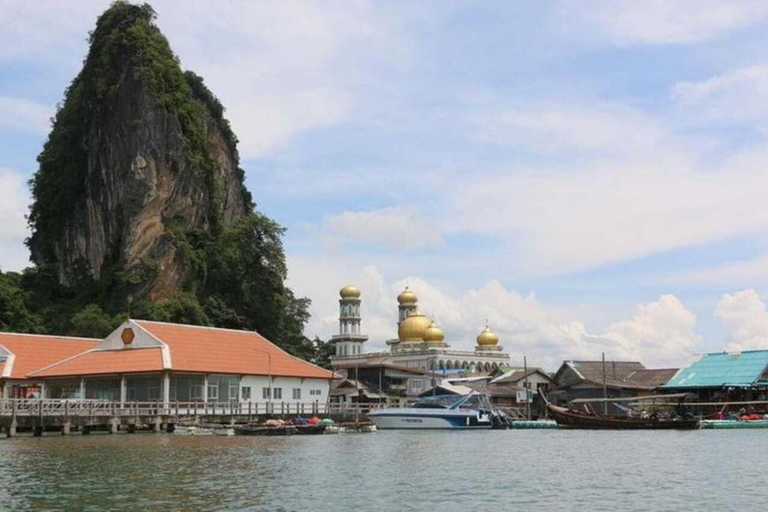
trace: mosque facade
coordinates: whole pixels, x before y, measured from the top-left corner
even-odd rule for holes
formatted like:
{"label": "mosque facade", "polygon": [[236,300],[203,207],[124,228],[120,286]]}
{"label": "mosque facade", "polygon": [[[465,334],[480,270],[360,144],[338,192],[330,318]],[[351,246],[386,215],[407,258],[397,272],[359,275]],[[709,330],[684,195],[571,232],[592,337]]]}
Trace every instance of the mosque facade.
{"label": "mosque facade", "polygon": [[397,296],[398,310],[397,337],[387,340],[388,350],[377,352],[366,352],[365,345],[369,337],[362,333],[360,308],[362,292],[354,286],[348,285],[340,290],[339,334],[332,336],[336,351],[332,359],[333,368],[341,373],[352,366],[393,365],[427,371],[463,370],[469,373],[490,373],[502,366],[509,366],[509,355],[499,343],[499,337],[487,326],[478,334],[474,350],[459,350],[451,348],[442,329],[420,311],[416,294],[407,287]]}

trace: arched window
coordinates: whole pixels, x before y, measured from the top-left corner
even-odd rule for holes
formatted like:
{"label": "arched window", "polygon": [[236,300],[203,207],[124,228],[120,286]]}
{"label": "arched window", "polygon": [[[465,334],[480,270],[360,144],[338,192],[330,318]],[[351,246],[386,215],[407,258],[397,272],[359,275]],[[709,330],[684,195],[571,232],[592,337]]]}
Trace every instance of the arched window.
{"label": "arched window", "polygon": [[445,362],[442,360],[440,360],[439,363],[439,370],[445,370]]}

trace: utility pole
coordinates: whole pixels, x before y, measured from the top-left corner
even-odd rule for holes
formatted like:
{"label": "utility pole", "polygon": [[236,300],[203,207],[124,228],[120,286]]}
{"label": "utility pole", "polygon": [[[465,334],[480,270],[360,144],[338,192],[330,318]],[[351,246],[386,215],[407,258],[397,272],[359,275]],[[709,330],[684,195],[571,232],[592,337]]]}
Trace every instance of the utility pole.
{"label": "utility pole", "polygon": [[608,416],[607,388],[606,379],[605,353],[603,351],[602,356],[602,365],[603,381],[604,415]]}
{"label": "utility pole", "polygon": [[527,365],[527,359],[524,355],[524,382],[526,402],[526,417],[529,422],[531,418],[530,409],[530,402],[529,387]]}

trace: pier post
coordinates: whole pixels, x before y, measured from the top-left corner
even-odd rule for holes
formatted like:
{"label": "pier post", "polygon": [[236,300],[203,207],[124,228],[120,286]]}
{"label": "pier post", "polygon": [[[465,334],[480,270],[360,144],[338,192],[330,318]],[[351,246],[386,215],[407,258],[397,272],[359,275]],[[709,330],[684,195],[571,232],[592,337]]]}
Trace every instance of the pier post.
{"label": "pier post", "polygon": [[7,428],[7,437],[10,438],[16,437],[17,431],[17,424],[15,420],[15,418]]}
{"label": "pier post", "polygon": [[119,422],[118,418],[114,417],[109,419],[109,433],[111,434],[115,434],[118,432],[119,426]]}
{"label": "pier post", "polygon": [[63,424],[62,429],[62,435],[69,435],[71,432],[71,422],[67,421]]}
{"label": "pier post", "polygon": [[162,430],[162,418],[160,417],[155,417],[154,420],[154,424],[153,431],[156,433],[160,433]]}

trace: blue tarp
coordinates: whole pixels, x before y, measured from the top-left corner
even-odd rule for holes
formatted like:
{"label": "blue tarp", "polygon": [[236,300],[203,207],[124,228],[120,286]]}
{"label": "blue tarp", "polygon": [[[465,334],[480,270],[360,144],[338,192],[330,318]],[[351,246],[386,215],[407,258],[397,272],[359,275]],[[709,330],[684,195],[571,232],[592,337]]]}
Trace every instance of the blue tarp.
{"label": "blue tarp", "polygon": [[727,387],[750,387],[758,384],[767,385],[762,379],[768,365],[768,350],[758,350],[739,353],[718,353],[705,355],[687,367],[680,370],[666,385],[662,386],[663,389],[677,389]]}

